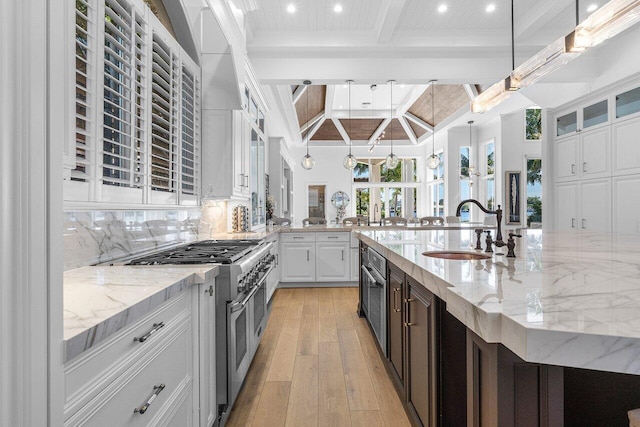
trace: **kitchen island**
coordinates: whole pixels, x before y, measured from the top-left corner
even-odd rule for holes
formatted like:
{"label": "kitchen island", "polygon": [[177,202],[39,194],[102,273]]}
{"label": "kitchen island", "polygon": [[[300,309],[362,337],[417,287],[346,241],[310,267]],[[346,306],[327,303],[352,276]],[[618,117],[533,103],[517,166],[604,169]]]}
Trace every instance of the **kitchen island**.
{"label": "kitchen island", "polygon": [[[438,404],[446,406],[453,399],[446,389],[466,387],[466,399],[454,402],[467,405],[467,420],[509,425],[554,425],[552,421],[572,425],[623,425],[627,410],[640,407],[640,317],[640,246],[633,237],[608,234],[528,231],[516,243],[516,258],[506,258],[506,248],[499,248],[487,259],[467,261],[427,257],[422,252],[457,251],[474,252],[475,236],[472,231],[406,231],[382,230],[357,232],[357,238],[387,259],[390,272],[398,272],[406,278],[389,284],[403,290],[403,344],[410,343],[416,330],[431,332],[429,340],[429,378],[433,377],[433,391],[428,403],[435,412]],[[405,346],[404,364],[397,375],[396,385],[400,394],[406,394],[408,407],[413,408],[410,397],[412,375],[407,368],[415,355]],[[421,320],[434,323],[428,328],[421,327]],[[389,335],[395,333],[390,323]]]}

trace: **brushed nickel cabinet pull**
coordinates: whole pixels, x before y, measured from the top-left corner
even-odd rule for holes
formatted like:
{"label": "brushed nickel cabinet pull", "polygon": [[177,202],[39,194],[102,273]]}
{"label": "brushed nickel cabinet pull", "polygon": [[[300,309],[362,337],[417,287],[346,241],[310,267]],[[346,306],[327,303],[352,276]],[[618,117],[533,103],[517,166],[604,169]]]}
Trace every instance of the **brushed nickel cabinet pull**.
{"label": "brushed nickel cabinet pull", "polygon": [[575,164],[571,164],[571,174],[575,174]]}
{"label": "brushed nickel cabinet pull", "polygon": [[409,322],[405,322],[404,325],[406,327],[414,326],[415,324],[416,323]]}
{"label": "brushed nickel cabinet pull", "polygon": [[407,298],[409,299],[405,299],[404,302],[406,303],[410,303],[416,301],[412,298]]}
{"label": "brushed nickel cabinet pull", "polygon": [[338,239],[338,236],[327,236],[327,238],[332,239]]}
{"label": "brushed nickel cabinet pull", "polygon": [[583,162],[583,172],[587,172],[586,168],[587,162]]}
{"label": "brushed nickel cabinet pull", "polygon": [[213,287],[211,284],[210,287],[203,292],[205,293],[209,293],[209,296],[213,296]]}
{"label": "brushed nickel cabinet pull", "polygon": [[571,228],[575,228],[575,218],[572,218],[571,221]]}
{"label": "brushed nickel cabinet pull", "polygon": [[311,260],[309,259],[310,255],[310,251],[308,249],[307,252],[307,261]]}
{"label": "brushed nickel cabinet pull", "polygon": [[393,299],[393,306],[394,312],[401,312],[401,309],[397,308],[397,302],[396,304],[397,298],[396,293],[400,291],[400,288],[394,288]]}
{"label": "brushed nickel cabinet pull", "polygon": [[141,406],[134,409],[134,413],[144,414],[148,409],[149,407],[163,390],[164,390],[165,386],[165,384],[161,384],[158,386],[154,386],[154,391],[150,398],[142,405]]}
{"label": "brushed nickel cabinet pull", "polygon": [[586,227],[585,223],[586,219],[582,219],[582,229],[586,229]]}
{"label": "brushed nickel cabinet pull", "polygon": [[344,260],[344,250],[340,251],[342,252],[341,259],[343,262]]}
{"label": "brushed nickel cabinet pull", "polygon": [[160,322],[158,323],[154,323],[151,330],[142,336],[140,337],[134,337],[133,341],[142,343],[144,342],[154,333],[165,326],[164,322]]}

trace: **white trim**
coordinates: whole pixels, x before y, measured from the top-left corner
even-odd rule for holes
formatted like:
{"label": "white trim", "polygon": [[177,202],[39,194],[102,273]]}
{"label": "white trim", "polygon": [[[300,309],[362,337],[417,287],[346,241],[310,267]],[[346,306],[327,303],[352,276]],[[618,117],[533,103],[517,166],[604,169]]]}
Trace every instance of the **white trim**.
{"label": "white trim", "polygon": [[340,123],[339,119],[332,118],[331,121],[332,121],[342,137],[346,145],[350,145],[352,142],[349,136],[341,122]]}
{"label": "white trim", "polygon": [[325,121],[327,119],[323,117],[323,118],[318,121],[311,129],[306,136],[307,143],[310,141],[313,136],[319,129]]}
{"label": "white trim", "polygon": [[404,116],[399,116],[398,119],[401,125],[405,131],[410,140],[412,144],[417,145],[418,142],[416,136],[411,127]]}
{"label": "white trim", "polygon": [[367,144],[370,145],[374,143],[374,142],[381,134],[391,122],[391,119],[388,117],[383,120],[383,121],[374,132],[369,139]]}
{"label": "white trim", "polygon": [[292,95],[292,104],[296,104],[305,92],[306,92],[308,85],[299,85],[296,89]]}
{"label": "white trim", "polygon": [[404,114],[405,117],[418,125],[426,130],[430,132],[434,132],[434,127],[429,124],[418,117],[407,111]]}

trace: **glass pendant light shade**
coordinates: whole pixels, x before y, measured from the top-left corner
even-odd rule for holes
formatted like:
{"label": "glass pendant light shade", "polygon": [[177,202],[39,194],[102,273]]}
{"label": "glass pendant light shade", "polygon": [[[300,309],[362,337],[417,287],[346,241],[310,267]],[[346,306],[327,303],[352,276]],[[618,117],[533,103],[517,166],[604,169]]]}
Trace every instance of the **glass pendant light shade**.
{"label": "glass pendant light shade", "polygon": [[385,164],[388,169],[395,169],[399,163],[399,159],[395,154],[391,153],[386,158]]}
{"label": "glass pendant light shade", "polygon": [[437,169],[440,165],[441,162],[439,157],[437,155],[433,154],[427,158],[426,162],[426,166],[430,169]]}
{"label": "glass pendant light shade", "polygon": [[315,164],[315,160],[308,154],[306,154],[301,161],[302,166],[305,170],[309,170],[313,168]]}
{"label": "glass pendant light shade", "polygon": [[353,170],[357,164],[357,160],[355,156],[351,154],[349,154],[344,158],[343,165],[346,169]]}

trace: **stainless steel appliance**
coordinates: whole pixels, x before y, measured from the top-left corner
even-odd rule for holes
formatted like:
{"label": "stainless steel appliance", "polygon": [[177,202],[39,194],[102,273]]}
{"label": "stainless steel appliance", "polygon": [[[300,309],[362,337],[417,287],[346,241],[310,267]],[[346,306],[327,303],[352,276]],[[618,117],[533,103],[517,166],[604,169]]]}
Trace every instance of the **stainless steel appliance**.
{"label": "stainless steel appliance", "polygon": [[268,315],[266,281],[275,264],[275,256],[270,252],[274,242],[262,243],[256,240],[208,240],[185,245],[169,250],[134,259],[128,264],[137,265],[191,264],[217,263],[222,264],[216,282],[216,361],[218,420],[217,425],[224,425],[246,376],[249,367],[257,349],[266,324]]}
{"label": "stainless steel appliance", "polygon": [[362,262],[361,266],[362,280],[362,301],[361,308],[369,322],[375,334],[381,349],[385,356],[387,355],[387,345],[386,314],[387,300],[386,259],[372,248],[367,248],[366,252],[362,252]]}

